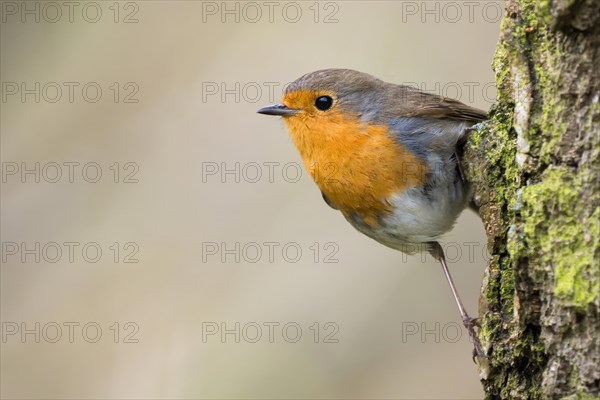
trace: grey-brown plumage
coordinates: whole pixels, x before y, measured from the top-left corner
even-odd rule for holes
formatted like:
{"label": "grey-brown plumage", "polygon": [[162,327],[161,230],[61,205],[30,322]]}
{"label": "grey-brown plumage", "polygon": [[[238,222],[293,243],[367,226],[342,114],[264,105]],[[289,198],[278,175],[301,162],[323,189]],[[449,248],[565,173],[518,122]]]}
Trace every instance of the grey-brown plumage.
{"label": "grey-brown plumage", "polygon": [[486,112],[464,104],[457,100],[424,92],[409,86],[385,82],[371,75],[361,72],[348,69],[325,69],[306,74],[286,87],[286,92],[292,92],[299,89],[319,91],[334,91],[340,100],[340,106],[345,107],[359,115],[364,114],[370,116],[370,120],[384,120],[400,116],[446,119],[476,123],[487,118]]}

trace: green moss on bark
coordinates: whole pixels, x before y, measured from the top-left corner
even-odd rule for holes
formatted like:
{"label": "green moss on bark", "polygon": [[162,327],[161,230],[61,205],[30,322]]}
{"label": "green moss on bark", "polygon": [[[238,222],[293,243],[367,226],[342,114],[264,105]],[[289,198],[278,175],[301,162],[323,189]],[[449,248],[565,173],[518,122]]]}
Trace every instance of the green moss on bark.
{"label": "green moss on bark", "polygon": [[[600,294],[598,263],[593,259],[599,237],[598,222],[600,211],[597,207],[589,218],[582,214],[578,204],[582,190],[582,176],[565,167],[548,168],[542,175],[539,183],[527,187],[523,189],[524,213],[524,225],[525,239],[530,252],[538,255],[538,264],[553,265],[555,279],[554,292],[558,299],[570,305],[585,308],[591,303],[597,302]],[[557,216],[548,220],[549,212]]]}
{"label": "green moss on bark", "polygon": [[549,1],[509,0],[493,65],[497,79],[498,99],[490,113],[490,119],[473,132],[466,147],[464,168],[468,179],[475,183],[475,194],[489,240],[490,258],[482,291],[480,311],[482,319],[480,338],[489,355],[491,373],[483,383],[488,398],[532,399],[551,398],[582,398],[600,395],[600,373],[596,367],[600,362],[600,273],[598,265],[600,236],[598,222],[600,215],[600,194],[596,180],[600,169],[600,112],[598,104],[598,43],[600,20],[600,2],[589,0],[555,0]]}

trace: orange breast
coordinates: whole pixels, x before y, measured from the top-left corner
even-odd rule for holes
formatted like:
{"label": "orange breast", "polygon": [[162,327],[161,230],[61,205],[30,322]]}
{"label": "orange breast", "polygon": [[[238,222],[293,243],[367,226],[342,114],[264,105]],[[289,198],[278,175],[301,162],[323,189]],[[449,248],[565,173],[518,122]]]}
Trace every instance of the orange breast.
{"label": "orange breast", "polygon": [[372,227],[378,224],[378,217],[391,212],[391,204],[387,201],[391,196],[404,190],[422,183],[427,172],[426,164],[396,142],[388,133],[387,126],[368,124],[355,117],[343,115],[340,111],[333,111],[309,115],[302,113],[292,117],[284,118],[292,138],[304,161],[305,166],[321,190],[345,215],[356,214]]}

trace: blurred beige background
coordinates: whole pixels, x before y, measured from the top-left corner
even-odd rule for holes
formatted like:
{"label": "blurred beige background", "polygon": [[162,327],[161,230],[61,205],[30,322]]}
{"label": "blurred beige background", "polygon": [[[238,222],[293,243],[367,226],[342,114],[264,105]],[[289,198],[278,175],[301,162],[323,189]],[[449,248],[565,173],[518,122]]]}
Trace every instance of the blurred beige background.
{"label": "blurred beige background", "polygon": [[[409,82],[487,110],[493,96],[491,62],[498,34],[501,3],[368,1],[242,3],[238,2],[162,1],[45,3],[2,2],[1,38],[2,265],[1,270],[1,397],[6,398],[310,398],[477,399],[483,397],[466,331],[456,331],[461,321],[439,266],[430,257],[404,256],[359,234],[322,201],[320,194],[305,172],[296,182],[296,168],[301,162],[280,120],[255,114],[256,108],[277,101],[285,84],[307,72],[328,67],[344,67],[368,72],[390,82]],[[467,210],[445,240],[454,277],[469,311],[475,314],[485,261],[485,236],[480,220]],[[209,334],[223,323],[233,334]],[[239,173],[220,173],[239,166]],[[257,325],[263,334],[255,341]],[[303,331],[294,344],[297,327]]]}

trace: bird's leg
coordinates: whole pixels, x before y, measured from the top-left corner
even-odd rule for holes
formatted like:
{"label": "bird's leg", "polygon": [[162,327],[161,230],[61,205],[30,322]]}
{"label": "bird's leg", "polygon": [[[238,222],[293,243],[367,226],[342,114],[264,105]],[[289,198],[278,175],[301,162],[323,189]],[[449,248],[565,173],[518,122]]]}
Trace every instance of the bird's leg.
{"label": "bird's leg", "polygon": [[463,183],[467,183],[467,182],[461,163],[461,159],[458,153],[456,151],[454,154],[456,161],[457,169]]}
{"label": "bird's leg", "polygon": [[474,346],[473,353],[473,361],[477,356],[486,357],[482,350],[480,341],[475,331],[475,327],[477,324],[477,319],[470,317],[467,312],[459,296],[458,292],[450,274],[442,247],[439,243],[434,241],[435,242],[429,242],[429,252],[434,258],[440,262],[446,278],[449,284],[454,298],[459,309],[464,326],[466,327],[468,331]]}
{"label": "bird's leg", "polygon": [[459,139],[456,145],[456,150],[454,154],[455,160],[456,158],[457,169],[463,183],[467,183],[462,165],[462,160],[464,153],[464,147],[466,144],[472,131],[474,131],[474,129],[470,127],[464,129],[462,135]]}

